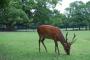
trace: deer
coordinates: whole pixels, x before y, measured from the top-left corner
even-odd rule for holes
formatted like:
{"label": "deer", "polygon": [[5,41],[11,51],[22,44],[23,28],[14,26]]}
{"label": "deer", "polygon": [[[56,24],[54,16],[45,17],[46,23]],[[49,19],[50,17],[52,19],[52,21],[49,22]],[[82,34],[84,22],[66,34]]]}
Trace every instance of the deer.
{"label": "deer", "polygon": [[58,42],[60,42],[64,49],[66,54],[69,55],[70,55],[70,53],[71,45],[76,41],[75,36],[76,38],[75,32],[71,42],[68,42],[68,37],[67,39],[68,33],[67,31],[66,35],[66,39],[62,33],[61,29],[52,25],[41,25],[37,27],[37,32],[39,36],[39,53],[40,51],[40,44],[41,42],[44,47],[47,53],[47,49],[44,43],[45,38],[46,38],[50,40],[54,40],[55,46],[55,51],[57,54],[57,51],[59,55],[60,53],[59,54]]}

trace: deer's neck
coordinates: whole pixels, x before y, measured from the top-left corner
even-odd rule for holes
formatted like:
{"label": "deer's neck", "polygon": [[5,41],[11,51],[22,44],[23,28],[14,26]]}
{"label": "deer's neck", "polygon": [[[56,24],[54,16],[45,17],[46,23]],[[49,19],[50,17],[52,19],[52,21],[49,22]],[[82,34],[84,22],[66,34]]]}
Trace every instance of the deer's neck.
{"label": "deer's neck", "polygon": [[63,46],[64,48],[64,46],[66,42],[66,41],[63,35],[61,35],[63,36],[59,38],[60,41]]}

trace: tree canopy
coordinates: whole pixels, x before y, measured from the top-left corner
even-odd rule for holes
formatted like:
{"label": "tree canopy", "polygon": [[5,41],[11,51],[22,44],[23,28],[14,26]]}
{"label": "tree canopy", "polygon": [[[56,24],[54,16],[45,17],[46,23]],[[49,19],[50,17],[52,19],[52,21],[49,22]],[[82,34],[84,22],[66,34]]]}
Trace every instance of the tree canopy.
{"label": "tree canopy", "polygon": [[72,28],[78,27],[80,31],[80,27],[90,27],[90,16],[89,18],[90,14],[90,1],[86,2],[88,3],[84,3],[81,1],[75,1],[70,4],[70,6],[65,9],[66,11],[66,13],[64,14],[61,13],[56,9],[55,8],[58,2],[59,3],[63,0],[2,0],[2,1],[0,0],[0,26],[1,26],[5,25],[6,30],[15,30],[15,27],[18,27],[19,25],[23,26],[27,26],[32,28],[36,28],[38,25],[43,24],[49,24],[54,25],[60,27],[66,28],[69,27],[74,27]]}

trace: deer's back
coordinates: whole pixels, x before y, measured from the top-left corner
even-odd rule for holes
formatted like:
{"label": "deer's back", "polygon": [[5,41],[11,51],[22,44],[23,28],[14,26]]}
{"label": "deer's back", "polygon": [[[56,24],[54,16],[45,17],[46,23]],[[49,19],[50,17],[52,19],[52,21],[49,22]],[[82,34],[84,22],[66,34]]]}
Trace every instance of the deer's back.
{"label": "deer's back", "polygon": [[49,25],[42,25],[37,28],[37,33],[38,31],[39,36],[52,39],[58,39],[60,37],[61,31],[60,32],[59,28]]}

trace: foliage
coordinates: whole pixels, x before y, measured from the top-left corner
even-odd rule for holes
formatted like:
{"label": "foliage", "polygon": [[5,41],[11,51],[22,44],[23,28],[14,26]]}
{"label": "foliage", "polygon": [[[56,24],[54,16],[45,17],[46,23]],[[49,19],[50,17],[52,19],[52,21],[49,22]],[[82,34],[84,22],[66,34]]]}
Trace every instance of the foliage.
{"label": "foliage", "polygon": [[76,2],[72,2],[70,5],[70,7],[66,8],[67,14],[66,12],[67,16],[68,21],[69,19],[70,25],[71,26],[78,26],[80,30],[80,27],[84,26],[88,26],[88,25],[89,20],[88,22],[89,18],[88,20],[89,17],[87,16],[90,16],[90,15],[88,15],[90,13],[88,12],[89,10],[88,11],[89,6],[87,6],[88,1],[86,4],[81,1],[74,1]]}
{"label": "foliage", "polygon": [[[28,24],[28,27],[36,28],[38,25],[43,24],[49,24],[61,27],[74,27],[72,28],[77,27],[80,29],[80,27],[85,27],[83,26],[90,27],[90,16],[89,18],[90,14],[90,1],[86,2],[88,3],[83,3],[82,1],[78,1],[72,2],[68,8],[66,8],[66,13],[64,14],[62,14],[57,10],[55,8],[58,2],[59,3],[63,0],[4,0],[2,1],[0,0],[0,24],[6,25],[6,28],[8,24],[10,29],[11,28],[14,27],[13,28],[17,25],[18,28],[18,24],[21,25],[19,24],[27,26]],[[10,27],[11,25],[12,27]]]}
{"label": "foliage", "polygon": [[12,0],[0,0],[0,8],[3,8],[9,6],[9,2]]}
{"label": "foliage", "polygon": [[53,11],[55,7],[58,2],[58,1],[62,1],[60,0],[5,0],[4,2],[4,0],[0,2],[1,3],[3,4],[0,4],[0,8],[1,6],[0,11],[0,15],[1,13],[0,18],[1,16],[0,23],[2,24],[6,24],[6,28],[8,24],[9,26],[10,29],[11,27],[10,26],[14,25],[13,26],[13,28],[15,24],[23,24],[23,25],[27,22],[28,25],[31,25],[28,23],[33,22],[30,24],[34,24],[36,26],[39,24],[49,24],[52,12],[52,9]]}

